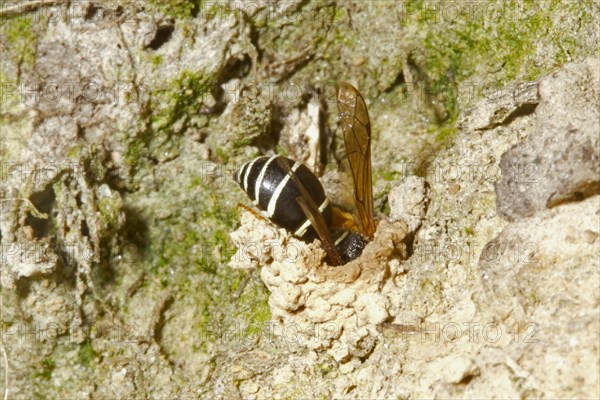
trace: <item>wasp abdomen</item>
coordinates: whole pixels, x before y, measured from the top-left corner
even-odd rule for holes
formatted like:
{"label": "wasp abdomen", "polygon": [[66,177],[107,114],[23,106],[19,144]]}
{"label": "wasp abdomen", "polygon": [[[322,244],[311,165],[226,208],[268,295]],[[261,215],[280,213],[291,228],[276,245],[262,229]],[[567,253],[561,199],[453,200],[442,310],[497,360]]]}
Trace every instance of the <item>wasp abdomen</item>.
{"label": "wasp abdomen", "polygon": [[296,200],[301,194],[294,181],[287,172],[278,165],[278,158],[285,160],[294,174],[308,191],[328,225],[331,223],[332,210],[323,188],[317,177],[304,165],[282,156],[273,156],[271,157],[259,157],[243,165],[235,174],[235,179],[250,198],[261,210],[265,211],[273,222],[291,232],[297,237],[310,241],[317,237],[316,233],[309,220]]}

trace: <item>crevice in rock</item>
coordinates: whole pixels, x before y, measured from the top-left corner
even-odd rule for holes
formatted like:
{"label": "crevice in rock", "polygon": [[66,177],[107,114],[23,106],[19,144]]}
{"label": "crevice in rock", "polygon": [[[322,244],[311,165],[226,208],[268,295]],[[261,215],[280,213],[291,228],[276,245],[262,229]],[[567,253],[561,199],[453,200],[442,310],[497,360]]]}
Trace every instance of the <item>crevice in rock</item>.
{"label": "crevice in rock", "polygon": [[[417,62],[410,53],[406,60],[406,73],[402,72],[404,81],[410,81],[405,83],[407,91],[413,91],[412,97],[416,96],[415,101],[416,106],[422,110],[428,118],[438,125],[444,124],[454,113],[451,109],[447,109],[440,101],[434,97],[440,96],[440,88],[435,85],[421,66]],[[456,85],[453,79],[449,84]],[[413,76],[407,79],[408,74]]]}
{"label": "crevice in rock", "polygon": [[460,385],[467,385],[475,378],[477,374],[467,374],[457,383]]}
{"label": "crevice in rock", "polygon": [[[51,184],[48,184],[43,191],[32,194],[29,199],[38,212],[49,215],[56,198],[54,191]],[[32,228],[34,238],[40,239],[48,235],[51,225],[50,220],[36,217],[29,213],[25,219],[25,224]]]}
{"label": "crevice in rock", "polygon": [[423,226],[423,223],[427,217],[427,213],[431,202],[429,196],[431,189],[430,184],[424,179],[425,193],[426,193],[425,198],[423,202],[424,206],[423,217],[420,224],[414,229],[414,231],[409,233],[404,240],[404,242],[406,245],[407,256],[406,260],[410,259],[414,252],[414,243],[416,236]]}
{"label": "crevice in rock", "polygon": [[495,129],[497,127],[503,125],[509,125],[517,119],[534,113],[538,105],[537,103],[526,103],[517,107],[504,118],[499,122],[494,122],[482,127],[474,129],[477,131],[483,131]]}
{"label": "crevice in rock", "polygon": [[600,194],[600,181],[584,182],[578,187],[572,191],[570,195],[565,197],[563,196],[558,196],[557,193],[552,194],[548,199],[546,206],[548,208],[552,208],[558,206],[562,204],[574,202],[579,202],[584,200],[589,197]]}
{"label": "crevice in rock", "polygon": [[98,13],[100,9],[98,6],[93,3],[90,3],[90,4],[85,11],[84,15],[83,16],[84,20],[88,21],[94,19]]}
{"label": "crevice in rock", "polygon": [[[134,245],[135,251],[139,251],[143,254],[138,255],[141,257],[150,244],[148,223],[140,213],[140,210],[135,209],[128,205],[124,205],[123,210],[125,217],[126,225],[125,223],[124,228],[121,233],[124,246],[127,245]],[[133,256],[139,256],[136,254],[129,254]]]}
{"label": "crevice in rock", "polygon": [[170,40],[175,29],[175,25],[164,25],[158,27],[154,37],[150,43],[146,47],[147,49],[156,50],[161,47]]}
{"label": "crevice in rock", "polygon": [[520,106],[510,113],[500,124],[504,125],[508,125],[518,118],[521,117],[532,114],[534,113],[538,105],[538,104],[527,103]]}
{"label": "crevice in rock", "polygon": [[401,70],[397,75],[395,79],[388,87],[383,90],[383,93],[389,93],[396,89],[398,87],[406,86],[406,81],[404,75],[404,74]]}
{"label": "crevice in rock", "polygon": [[246,53],[242,59],[234,58],[230,58],[223,67],[217,81],[214,86],[213,95],[216,101],[216,104],[208,110],[207,114],[221,114],[224,110],[226,106],[225,96],[225,92],[222,86],[224,84],[235,78],[241,79],[248,75],[252,68],[252,58]]}

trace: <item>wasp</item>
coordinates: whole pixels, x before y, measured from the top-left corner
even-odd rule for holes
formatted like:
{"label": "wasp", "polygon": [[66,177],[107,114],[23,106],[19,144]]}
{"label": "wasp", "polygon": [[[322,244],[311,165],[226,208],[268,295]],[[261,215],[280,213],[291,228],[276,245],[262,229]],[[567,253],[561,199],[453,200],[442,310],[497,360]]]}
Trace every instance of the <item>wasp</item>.
{"label": "wasp", "polygon": [[371,130],[367,107],[359,91],[349,83],[339,82],[336,88],[337,101],[343,133],[346,152],[354,184],[354,198],[358,214],[359,227],[352,216],[332,206],[318,178],[305,165],[279,155],[259,157],[245,164],[234,173],[235,180],[258,208],[265,212],[270,220],[279,226],[291,232],[295,236],[309,243],[316,238],[320,239],[327,254],[329,263],[335,266],[344,264],[360,256],[368,241],[372,240],[376,228],[373,205],[371,161]]}

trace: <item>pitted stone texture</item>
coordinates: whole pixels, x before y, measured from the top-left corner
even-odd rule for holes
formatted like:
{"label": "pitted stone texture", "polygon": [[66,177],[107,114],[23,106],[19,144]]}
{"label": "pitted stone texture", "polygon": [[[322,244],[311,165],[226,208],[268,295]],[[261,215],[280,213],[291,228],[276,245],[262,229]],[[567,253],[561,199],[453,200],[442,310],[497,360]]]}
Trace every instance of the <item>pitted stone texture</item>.
{"label": "pitted stone texture", "polygon": [[500,164],[502,172],[502,179],[496,186],[498,212],[510,220],[531,216],[541,210],[571,201],[580,200],[600,192],[600,111],[600,61],[596,59],[589,59],[583,63],[569,65],[564,69],[540,81],[539,88],[540,102],[536,110],[537,123],[536,132],[523,143],[517,144],[503,155]]}

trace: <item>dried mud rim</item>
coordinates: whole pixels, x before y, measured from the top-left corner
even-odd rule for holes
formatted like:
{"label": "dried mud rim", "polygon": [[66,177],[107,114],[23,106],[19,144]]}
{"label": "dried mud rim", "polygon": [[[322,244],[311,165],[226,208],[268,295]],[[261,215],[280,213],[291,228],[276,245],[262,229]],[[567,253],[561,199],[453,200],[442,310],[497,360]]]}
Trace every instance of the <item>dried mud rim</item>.
{"label": "dried mud rim", "polygon": [[350,283],[360,279],[365,280],[369,280],[372,276],[379,275],[389,259],[395,256],[403,260],[408,258],[407,252],[408,226],[403,221],[393,222],[385,220],[381,220],[375,233],[374,240],[367,245],[359,258],[341,266],[330,266],[323,262],[311,274],[311,280],[316,282],[327,281],[332,281],[342,283]]}

